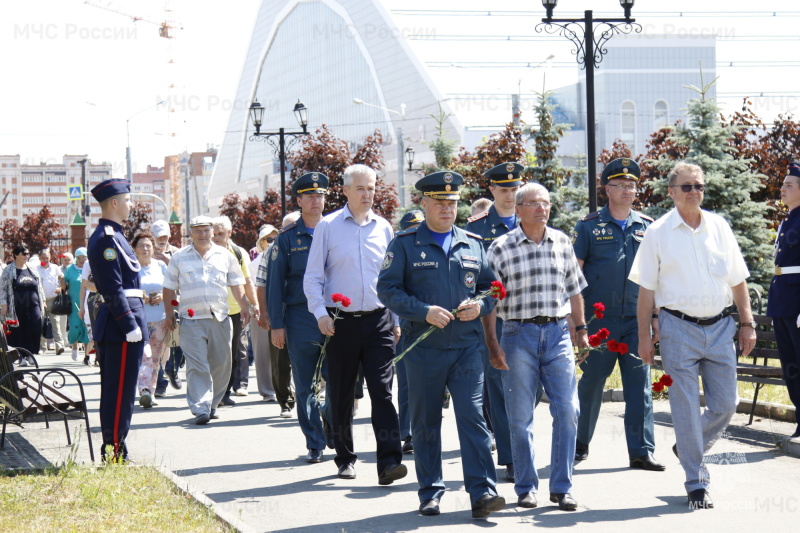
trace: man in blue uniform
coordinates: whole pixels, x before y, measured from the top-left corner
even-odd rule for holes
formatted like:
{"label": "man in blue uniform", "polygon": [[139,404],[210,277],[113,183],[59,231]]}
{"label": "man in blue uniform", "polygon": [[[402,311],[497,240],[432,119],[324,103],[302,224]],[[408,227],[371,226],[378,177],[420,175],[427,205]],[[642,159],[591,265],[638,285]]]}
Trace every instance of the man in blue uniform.
{"label": "man in blue uniform", "polygon": [[[515,196],[522,183],[520,174],[526,167],[517,163],[510,162],[497,165],[483,174],[490,180],[489,189],[494,199],[493,205],[486,211],[468,219],[466,231],[480,235],[485,251],[498,238],[518,226],[518,218],[515,211]],[[502,382],[502,371],[492,367],[489,362],[488,351],[483,342],[483,347],[485,380],[486,384],[484,414],[488,416],[487,423],[495,438],[497,451],[497,464],[506,466],[506,480],[514,482],[514,475],[509,428]],[[496,329],[500,338],[502,330],[502,321],[498,316]],[[537,397],[542,397],[540,392]]]}
{"label": "man in blue uniform", "polygon": [[580,461],[588,457],[590,444],[596,425],[601,405],[604,383],[619,361],[625,404],[624,427],[631,467],[662,472],[666,468],[654,459],[654,430],[650,367],[632,355],[638,353],[638,331],[636,314],[639,286],[627,279],[633,260],[652,218],[631,209],[636,196],[640,171],[639,164],[628,158],[621,158],[608,162],[600,178],[610,202],[599,211],[585,216],[576,226],[573,236],[574,251],[588,284],[583,291],[586,321],[590,320],[594,311],[594,304],[599,302],[605,306],[604,317],[588,324],[592,334],[603,327],[610,331],[610,338],[629,344],[629,354],[621,354],[607,350],[593,351],[581,365],[583,374],[578,384],[578,394],[580,405],[575,459]]}
{"label": "man in blue uniform", "polygon": [[[389,245],[378,280],[378,295],[382,303],[400,317],[402,329],[408,332],[406,347],[412,343],[432,325],[441,329],[422,341],[404,357],[408,377],[409,401],[421,515],[439,515],[439,502],[445,491],[441,462],[441,443],[442,397],[447,386],[454,404],[462,455],[465,488],[470,496],[473,518],[483,518],[505,506],[505,500],[496,493],[496,475],[491,456],[491,437],[482,414],[483,371],[481,327],[477,317],[491,313],[495,301],[489,298],[476,302],[464,301],[489,288],[494,276],[488,265],[479,237],[454,226],[462,176],[453,172],[437,172],[420,179],[415,186],[421,192],[425,219],[417,228],[399,232]],[[450,312],[458,307],[457,316]]]}
{"label": "man in blue uniform", "polygon": [[131,206],[129,181],[122,179],[112,179],[101,182],[90,191],[101,207],[102,217],[88,244],[88,255],[97,291],[104,301],[98,312],[93,331],[94,340],[102,351],[100,416],[103,441],[102,454],[104,460],[126,460],[128,455],[125,439],[129,430],[134,404],[139,366],[149,338],[144,308],[144,291],[140,288],[138,274],[140,266],[132,249],[122,233],[122,223],[127,219]]}
{"label": "man in blue uniform", "polygon": [[797,427],[791,438],[800,437],[800,163],[794,162],[788,165],[788,173],[781,188],[781,199],[790,212],[780,225],[775,245],[775,275],[770,286],[767,310],[767,316],[772,317],[784,377],[790,398],[795,407]]}
{"label": "man in blue uniform", "polygon": [[[413,445],[408,403],[408,386],[407,373],[404,360],[402,358],[396,365],[396,372],[398,387],[398,412],[400,428],[400,435],[403,440],[403,445],[402,449],[403,453],[413,453]],[[424,213],[419,210],[413,210],[406,213],[401,219],[399,223],[400,230],[404,230],[416,228],[424,219]],[[396,344],[396,353],[399,354],[403,352],[407,343],[408,331],[402,331],[401,335]]]}
{"label": "man in blue uniform", "polygon": [[[271,324],[273,345],[281,350],[287,345],[292,368],[300,428],[305,436],[308,452],[305,460],[310,463],[321,463],[326,442],[326,437],[320,417],[320,407],[311,390],[312,383],[322,344],[324,339],[318,328],[316,317],[307,310],[307,299],[303,290],[303,280],[315,227],[322,217],[329,180],[323,173],[306,173],[296,180],[291,189],[301,210],[301,218],[283,228],[271,249],[269,260],[267,282],[267,303]],[[327,363],[323,368],[323,377],[327,380]]]}

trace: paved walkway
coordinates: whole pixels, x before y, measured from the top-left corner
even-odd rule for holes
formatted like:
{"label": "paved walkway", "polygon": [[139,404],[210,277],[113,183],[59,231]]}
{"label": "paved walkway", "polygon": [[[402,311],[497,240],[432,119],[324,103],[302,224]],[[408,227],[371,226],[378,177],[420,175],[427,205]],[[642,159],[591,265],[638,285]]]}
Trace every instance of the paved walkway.
{"label": "paved walkway", "polygon": [[[604,403],[589,459],[576,467],[573,493],[580,505],[577,512],[564,513],[548,502],[547,479],[551,421],[546,404],[537,409],[536,447],[542,479],[539,508],[527,510],[515,507],[516,497],[511,484],[501,481],[497,490],[508,502],[506,509],[481,522],[470,519],[469,500],[461,480],[461,463],[453,412],[447,410],[443,422],[444,472],[449,491],[441,502],[440,517],[419,517],[413,456],[406,456],[410,476],[388,487],[378,487],[368,397],[360,403],[354,434],[359,455],[356,480],[338,480],[331,454],[326,452],[325,461],[314,466],[304,463],[304,441],[295,419],[280,419],[278,404],[263,402],[257,394],[237,398],[237,406],[219,409],[220,418],[203,427],[194,425],[182,391],[168,390],[169,397],[158,400],[158,406],[146,412],[137,406],[128,444],[137,462],[156,465],[173,473],[178,484],[201,497],[205,495],[219,514],[243,531],[390,532],[425,530],[450,531],[499,527],[504,531],[531,531],[536,527],[558,528],[591,524],[594,531],[752,531],[789,531],[800,517],[800,460],[783,453],[775,446],[795,429],[791,424],[762,419],[746,427],[747,415],[737,414],[725,437],[716,444],[709,459],[715,510],[687,511],[683,472],[670,449],[675,439],[667,401],[656,401],[656,457],[668,466],[662,474],[628,469],[622,422],[623,403]],[[21,431],[12,427],[5,451],[0,451],[0,466],[21,466],[64,462],[69,453],[62,423],[45,430],[43,423],[35,423]],[[50,353],[39,358],[41,366],[66,366],[81,375],[90,401],[95,447],[100,446],[98,417],[99,375],[96,369]],[[84,433],[78,449],[78,460],[89,462]]]}

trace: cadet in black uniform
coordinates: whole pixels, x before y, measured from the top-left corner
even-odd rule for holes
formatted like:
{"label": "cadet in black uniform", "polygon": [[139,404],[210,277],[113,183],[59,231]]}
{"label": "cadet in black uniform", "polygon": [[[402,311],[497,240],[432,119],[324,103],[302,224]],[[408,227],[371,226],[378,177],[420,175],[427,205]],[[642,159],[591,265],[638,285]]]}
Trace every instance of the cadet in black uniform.
{"label": "cadet in black uniform", "polygon": [[138,371],[143,354],[149,347],[143,299],[145,295],[139,284],[138,272],[141,268],[131,247],[122,233],[121,223],[127,219],[131,206],[129,181],[122,179],[112,179],[101,182],[90,192],[101,205],[102,217],[88,243],[88,255],[98,294],[102,295],[104,302],[98,312],[93,331],[94,340],[102,350],[100,416],[103,441],[102,454],[104,460],[127,460],[128,454],[125,439],[129,430],[135,400]]}

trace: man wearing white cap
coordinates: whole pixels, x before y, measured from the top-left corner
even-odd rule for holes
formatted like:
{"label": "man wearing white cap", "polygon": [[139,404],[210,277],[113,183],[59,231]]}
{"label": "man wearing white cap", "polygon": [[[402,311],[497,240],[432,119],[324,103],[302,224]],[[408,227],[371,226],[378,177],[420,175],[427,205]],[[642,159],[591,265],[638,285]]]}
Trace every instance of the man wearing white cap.
{"label": "man wearing white cap", "polygon": [[[182,249],[175,254],[169,264],[163,290],[166,315],[172,318],[174,307],[172,303],[176,296],[176,291],[180,290],[181,296],[179,307],[181,322],[180,342],[186,361],[187,401],[198,425],[205,425],[213,418],[217,418],[216,409],[227,388],[231,370],[231,344],[233,332],[229,312],[226,286],[230,286],[234,297],[241,307],[242,325],[249,323],[250,315],[244,291],[245,278],[235,256],[226,249],[212,242],[212,218],[205,216],[197,216],[190,221],[192,244]],[[176,322],[173,317],[168,323],[171,329],[175,330]]]}

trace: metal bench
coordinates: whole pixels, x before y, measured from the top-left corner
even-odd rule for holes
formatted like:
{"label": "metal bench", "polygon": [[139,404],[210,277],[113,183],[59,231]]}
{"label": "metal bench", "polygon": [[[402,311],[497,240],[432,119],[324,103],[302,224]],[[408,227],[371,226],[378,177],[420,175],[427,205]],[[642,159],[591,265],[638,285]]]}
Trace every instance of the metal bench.
{"label": "metal bench", "polygon": [[[2,434],[0,438],[0,448],[4,448],[7,423],[11,423],[21,427],[24,422],[44,420],[48,429],[50,417],[62,417],[65,425],[68,445],[72,444],[68,423],[70,418],[84,420],[91,461],[95,462],[86,399],[82,383],[76,374],[64,368],[40,368],[33,355],[25,349],[9,347],[4,332],[0,328],[0,407],[2,411]],[[13,369],[13,361],[22,356],[31,357],[34,362],[34,367]]]}

